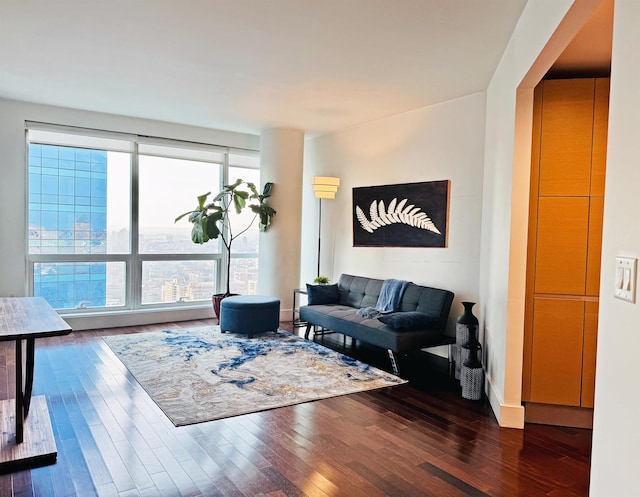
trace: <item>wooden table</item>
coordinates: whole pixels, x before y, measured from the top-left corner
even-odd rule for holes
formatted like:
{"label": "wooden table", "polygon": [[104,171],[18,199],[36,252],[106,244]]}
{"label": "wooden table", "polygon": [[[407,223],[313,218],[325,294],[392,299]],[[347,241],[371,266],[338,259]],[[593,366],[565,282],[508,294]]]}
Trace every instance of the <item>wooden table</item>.
{"label": "wooden table", "polygon": [[[2,441],[0,449],[0,472],[12,471],[26,467],[53,463],[56,459],[57,452],[45,397],[41,396],[32,397],[35,339],[45,337],[65,335],[72,331],[68,324],[59,316],[46,300],[40,297],[16,297],[14,298],[0,298],[0,341],[8,341],[15,340],[15,372],[16,398],[0,401],[0,420],[2,432]],[[26,341],[26,360],[23,368],[23,347]]]}

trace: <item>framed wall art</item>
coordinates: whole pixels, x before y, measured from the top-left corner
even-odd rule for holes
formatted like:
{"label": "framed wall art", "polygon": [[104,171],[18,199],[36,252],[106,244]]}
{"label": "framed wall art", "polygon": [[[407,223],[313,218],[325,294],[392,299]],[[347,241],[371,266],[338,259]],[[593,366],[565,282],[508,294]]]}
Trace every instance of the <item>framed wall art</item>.
{"label": "framed wall art", "polygon": [[411,183],[381,186],[353,187],[353,246],[358,247],[447,247],[450,180]]}

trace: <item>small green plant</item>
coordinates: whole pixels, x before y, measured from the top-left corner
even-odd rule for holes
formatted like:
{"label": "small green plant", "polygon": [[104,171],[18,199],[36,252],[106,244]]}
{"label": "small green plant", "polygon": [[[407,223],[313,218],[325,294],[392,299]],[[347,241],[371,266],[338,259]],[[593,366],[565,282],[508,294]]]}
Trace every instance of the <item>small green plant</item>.
{"label": "small green plant", "polygon": [[313,281],[314,283],[319,284],[328,284],[330,280],[329,279],[327,276],[317,276]]}

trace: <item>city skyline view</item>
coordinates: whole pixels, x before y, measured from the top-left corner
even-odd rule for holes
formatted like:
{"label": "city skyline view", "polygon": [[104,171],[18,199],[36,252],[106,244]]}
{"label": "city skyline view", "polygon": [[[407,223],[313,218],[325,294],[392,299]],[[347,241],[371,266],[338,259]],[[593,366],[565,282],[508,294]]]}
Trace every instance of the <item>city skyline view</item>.
{"label": "city skyline view", "polygon": [[[54,257],[51,261],[38,261],[33,264],[33,295],[45,297],[55,309],[76,309],[132,306],[126,301],[128,280],[126,257],[132,251],[131,228],[131,154],[58,145],[29,143],[29,254]],[[215,240],[203,245],[194,244],[191,240],[189,223],[174,223],[175,218],[184,211],[193,209],[197,194],[192,186],[207,183],[212,189],[219,188],[220,164],[170,158],[140,155],[139,163],[137,252],[141,261],[139,305],[168,304],[209,300],[216,291],[217,271],[225,269],[219,263],[222,245]],[[231,263],[230,285],[234,293],[255,294],[257,290],[257,257],[233,257]],[[258,254],[258,231],[256,222],[253,227],[234,241],[234,254]],[[123,255],[122,260],[98,262],[92,261],[54,260],[66,254],[73,259],[82,259],[82,255]],[[230,174],[243,174],[247,181],[259,182],[259,169],[230,168]],[[231,222],[246,225],[253,215],[233,215]],[[199,260],[182,260],[190,254],[198,254]],[[153,255],[154,260],[144,260],[144,254]],[[167,260],[157,260],[157,255],[167,255]],[[200,259],[205,254],[212,254],[212,259]]]}

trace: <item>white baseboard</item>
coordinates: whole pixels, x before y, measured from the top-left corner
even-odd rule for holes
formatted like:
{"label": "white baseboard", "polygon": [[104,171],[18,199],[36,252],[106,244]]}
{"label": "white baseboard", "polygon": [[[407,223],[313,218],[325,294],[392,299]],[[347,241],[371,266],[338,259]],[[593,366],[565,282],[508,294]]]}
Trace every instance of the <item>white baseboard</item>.
{"label": "white baseboard", "polygon": [[524,408],[521,404],[515,405],[509,405],[505,403],[499,390],[493,385],[492,379],[487,375],[486,389],[488,398],[492,409],[500,427],[509,428],[524,429],[524,424],[525,412]]}

